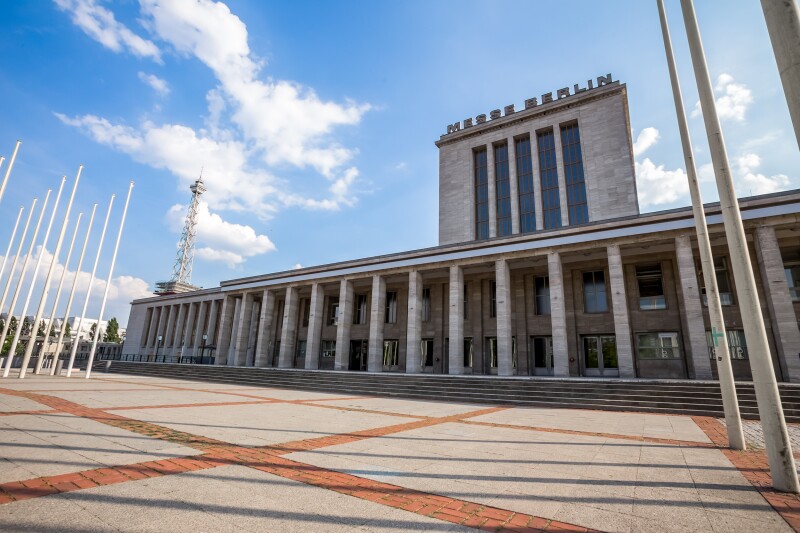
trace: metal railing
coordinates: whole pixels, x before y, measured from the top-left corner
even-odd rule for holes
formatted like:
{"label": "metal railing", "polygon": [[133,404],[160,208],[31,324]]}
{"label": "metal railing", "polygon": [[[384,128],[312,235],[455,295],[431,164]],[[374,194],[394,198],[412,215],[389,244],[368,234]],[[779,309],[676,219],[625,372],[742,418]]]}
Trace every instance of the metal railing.
{"label": "metal railing", "polygon": [[200,355],[194,356],[182,356],[143,354],[110,354],[99,356],[98,360],[105,361],[140,362],[170,363],[183,364],[215,365],[216,356],[204,356]]}

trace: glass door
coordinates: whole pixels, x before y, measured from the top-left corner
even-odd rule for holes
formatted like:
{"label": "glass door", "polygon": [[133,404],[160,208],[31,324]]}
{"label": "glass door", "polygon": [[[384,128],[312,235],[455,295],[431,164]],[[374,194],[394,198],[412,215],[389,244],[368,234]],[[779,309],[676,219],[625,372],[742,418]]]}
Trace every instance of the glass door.
{"label": "glass door", "polygon": [[553,376],[553,345],[552,336],[537,336],[531,338],[533,357],[533,375],[538,375]]}
{"label": "glass door", "polygon": [[355,371],[365,371],[367,366],[368,346],[368,340],[351,340],[350,347],[350,354],[348,370]]}
{"label": "glass door", "polygon": [[588,376],[619,377],[617,352],[615,336],[611,335],[602,335],[600,336],[586,336],[582,337],[583,354],[582,361],[583,365],[583,375]]}

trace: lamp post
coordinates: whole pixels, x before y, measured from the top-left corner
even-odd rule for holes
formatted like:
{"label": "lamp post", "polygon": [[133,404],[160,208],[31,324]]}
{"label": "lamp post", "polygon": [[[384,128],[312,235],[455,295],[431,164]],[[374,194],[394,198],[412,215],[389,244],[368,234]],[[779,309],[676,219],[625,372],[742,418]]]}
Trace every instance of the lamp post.
{"label": "lamp post", "polygon": [[157,340],[156,350],[155,355],[155,362],[157,362],[158,354],[159,349],[162,341],[162,335],[158,335]]}
{"label": "lamp post", "polygon": [[204,353],[206,348],[207,340],[208,337],[206,333],[202,335],[203,344],[201,348],[201,351],[200,364],[203,364],[204,357]]}

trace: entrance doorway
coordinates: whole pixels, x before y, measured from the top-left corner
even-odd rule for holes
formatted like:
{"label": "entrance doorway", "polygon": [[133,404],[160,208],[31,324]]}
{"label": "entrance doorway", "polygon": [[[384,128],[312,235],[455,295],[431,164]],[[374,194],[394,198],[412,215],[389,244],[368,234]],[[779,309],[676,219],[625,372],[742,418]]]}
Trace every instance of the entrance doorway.
{"label": "entrance doorway", "polygon": [[368,340],[351,340],[350,345],[350,353],[348,370],[355,371],[366,371],[367,367],[368,353]]}
{"label": "entrance doorway", "polygon": [[421,371],[425,373],[441,373],[441,360],[439,357],[435,357],[434,352],[434,340],[431,338],[421,339],[420,346]]}
{"label": "entrance doorway", "polygon": [[617,350],[615,336],[611,335],[601,335],[597,336],[582,336],[583,356],[583,375],[588,376],[611,377],[619,377]]}
{"label": "entrance doorway", "polygon": [[531,336],[532,357],[533,361],[532,370],[532,375],[537,375],[550,376],[554,375],[553,368],[553,343],[552,336]]}

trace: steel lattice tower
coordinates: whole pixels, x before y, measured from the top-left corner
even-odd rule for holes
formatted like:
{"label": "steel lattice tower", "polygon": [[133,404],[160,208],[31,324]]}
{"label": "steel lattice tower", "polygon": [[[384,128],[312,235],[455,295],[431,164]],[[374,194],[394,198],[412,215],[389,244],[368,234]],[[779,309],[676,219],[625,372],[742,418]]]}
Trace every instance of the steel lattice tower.
{"label": "steel lattice tower", "polygon": [[189,291],[198,288],[191,285],[191,281],[199,205],[199,198],[206,190],[201,175],[190,188],[192,195],[180,240],[173,269],[171,281],[157,283],[156,294],[169,294]]}

